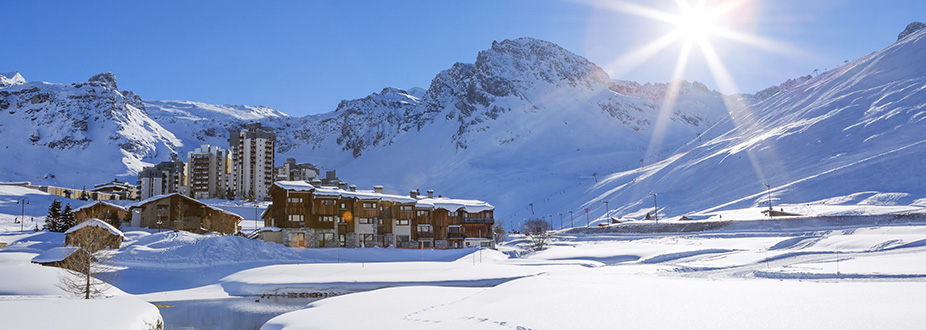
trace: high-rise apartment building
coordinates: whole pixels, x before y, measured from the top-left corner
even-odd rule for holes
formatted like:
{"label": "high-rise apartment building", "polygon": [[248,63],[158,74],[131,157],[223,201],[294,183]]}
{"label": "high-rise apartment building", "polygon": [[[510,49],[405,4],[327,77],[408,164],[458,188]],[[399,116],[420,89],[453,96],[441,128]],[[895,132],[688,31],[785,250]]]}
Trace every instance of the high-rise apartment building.
{"label": "high-rise apartment building", "polygon": [[184,163],[175,157],[174,160],[162,162],[152,167],[146,167],[139,173],[138,182],[140,189],[139,194],[141,199],[145,199],[159,195],[177,192],[181,192],[181,186],[185,180]]}
{"label": "high-rise apartment building", "polygon": [[274,180],[275,134],[271,127],[265,127],[258,123],[247,125],[243,130],[230,130],[229,139],[232,161],[232,182],[235,195],[244,198],[252,197],[262,201],[268,196],[268,190]]}
{"label": "high-rise apartment building", "polygon": [[187,154],[186,180],[192,197],[197,199],[212,198],[222,198],[226,197],[227,182],[232,169],[230,152],[217,146],[212,146],[205,144]]}

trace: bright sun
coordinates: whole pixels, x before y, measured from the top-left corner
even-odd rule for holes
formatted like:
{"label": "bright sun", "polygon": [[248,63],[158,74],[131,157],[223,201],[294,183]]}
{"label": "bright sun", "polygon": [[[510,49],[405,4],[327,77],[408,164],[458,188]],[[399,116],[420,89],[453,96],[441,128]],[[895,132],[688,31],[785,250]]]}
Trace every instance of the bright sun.
{"label": "bright sun", "polygon": [[[675,33],[681,35],[686,41],[693,42],[700,42],[704,41],[718,30],[714,21],[715,17],[711,13],[707,12],[700,6],[692,7],[685,2],[680,2],[680,12],[677,17]],[[683,3],[686,5],[681,5]]]}

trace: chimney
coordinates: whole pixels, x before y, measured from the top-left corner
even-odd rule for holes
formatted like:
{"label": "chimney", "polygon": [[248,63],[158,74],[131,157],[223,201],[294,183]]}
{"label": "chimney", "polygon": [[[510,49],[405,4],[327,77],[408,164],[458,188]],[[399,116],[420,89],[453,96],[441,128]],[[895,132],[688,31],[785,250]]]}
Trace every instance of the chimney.
{"label": "chimney", "polygon": [[410,195],[411,198],[417,198],[418,194],[418,191],[416,190],[411,190],[409,195]]}
{"label": "chimney", "polygon": [[377,193],[382,194],[383,192],[383,186],[379,185],[373,187],[374,192]]}
{"label": "chimney", "polygon": [[347,190],[348,188],[347,183],[345,182],[339,182],[338,184],[338,188],[342,190]]}
{"label": "chimney", "polygon": [[349,187],[349,191],[354,192],[356,191],[356,185],[350,185]]}
{"label": "chimney", "polygon": [[427,190],[428,198],[433,198],[434,192],[434,190],[429,190],[431,189]]}
{"label": "chimney", "polygon": [[315,178],[310,181],[310,183],[311,185],[316,186],[321,186],[322,181],[317,178]]}

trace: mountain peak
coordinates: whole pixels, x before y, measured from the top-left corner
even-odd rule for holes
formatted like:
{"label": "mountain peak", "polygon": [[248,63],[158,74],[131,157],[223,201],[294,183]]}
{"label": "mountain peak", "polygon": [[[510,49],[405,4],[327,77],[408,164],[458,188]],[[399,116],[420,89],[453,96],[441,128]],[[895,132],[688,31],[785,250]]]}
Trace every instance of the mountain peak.
{"label": "mountain peak", "polygon": [[609,84],[610,79],[604,71],[583,57],[569,51],[551,42],[527,37],[523,37],[512,40],[506,39],[501,42],[493,41],[491,48],[479,53],[475,65],[477,71],[518,81],[534,80],[552,83],[559,80],[566,81],[574,85],[581,80],[590,80],[598,82],[605,86]]}
{"label": "mountain peak", "polygon": [[921,22],[913,22],[909,24],[908,24],[904,31],[903,31],[899,34],[897,39],[898,41],[909,35],[914,33],[922,29],[926,28],[926,24],[925,24]]}
{"label": "mountain peak", "polygon": [[111,72],[106,72],[95,75],[88,79],[88,82],[100,82],[114,89],[118,90],[116,76]]}
{"label": "mountain peak", "polygon": [[0,87],[11,86],[18,85],[26,83],[26,81],[19,72],[0,73]]}

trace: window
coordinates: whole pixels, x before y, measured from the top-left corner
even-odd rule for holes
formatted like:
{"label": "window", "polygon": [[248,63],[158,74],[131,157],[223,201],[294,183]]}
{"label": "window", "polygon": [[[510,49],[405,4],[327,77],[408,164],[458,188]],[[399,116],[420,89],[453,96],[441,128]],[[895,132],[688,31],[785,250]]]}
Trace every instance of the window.
{"label": "window", "polygon": [[288,216],[289,221],[292,222],[300,222],[304,221],[304,216],[301,214],[292,214]]}
{"label": "window", "polygon": [[454,211],[455,212],[449,212],[448,215],[450,217],[456,217],[458,216],[458,212]]}
{"label": "window", "polygon": [[372,234],[363,234],[362,236],[362,240],[365,241],[373,241],[374,239],[374,235]]}
{"label": "window", "polygon": [[[340,220],[340,217],[334,216],[320,216],[319,219],[319,221],[324,222],[333,222],[336,220]],[[338,221],[341,222],[343,221]]]}
{"label": "window", "polygon": [[412,206],[408,205],[402,205],[404,206],[400,206],[400,211],[413,211]]}
{"label": "window", "polygon": [[346,208],[346,203],[340,203],[340,208],[342,209],[346,209],[347,207]]}
{"label": "window", "polygon": [[461,233],[462,231],[462,230],[461,226],[449,226],[448,229],[449,232],[452,233]]}
{"label": "window", "polygon": [[335,205],[336,201],[335,200],[325,199],[323,200],[322,201],[322,205]]}
{"label": "window", "polygon": [[418,232],[430,232],[431,230],[431,226],[429,225],[418,225]]}
{"label": "window", "polygon": [[321,235],[321,239],[323,242],[334,241],[334,233],[322,233]]}
{"label": "window", "polygon": [[396,220],[396,225],[409,225],[410,221],[406,219],[399,219],[401,220]]}
{"label": "window", "polygon": [[374,222],[374,218],[358,218],[358,223],[361,224],[373,224]]}
{"label": "window", "polygon": [[303,201],[304,200],[300,197],[289,197],[288,200],[289,203],[302,203]]}
{"label": "window", "polygon": [[362,204],[362,207],[365,209],[375,209],[376,207],[376,203],[370,203],[366,202]]}
{"label": "window", "polygon": [[417,210],[417,216],[421,217],[424,216],[428,216],[428,212],[430,211],[423,210],[419,210],[418,212]]}

